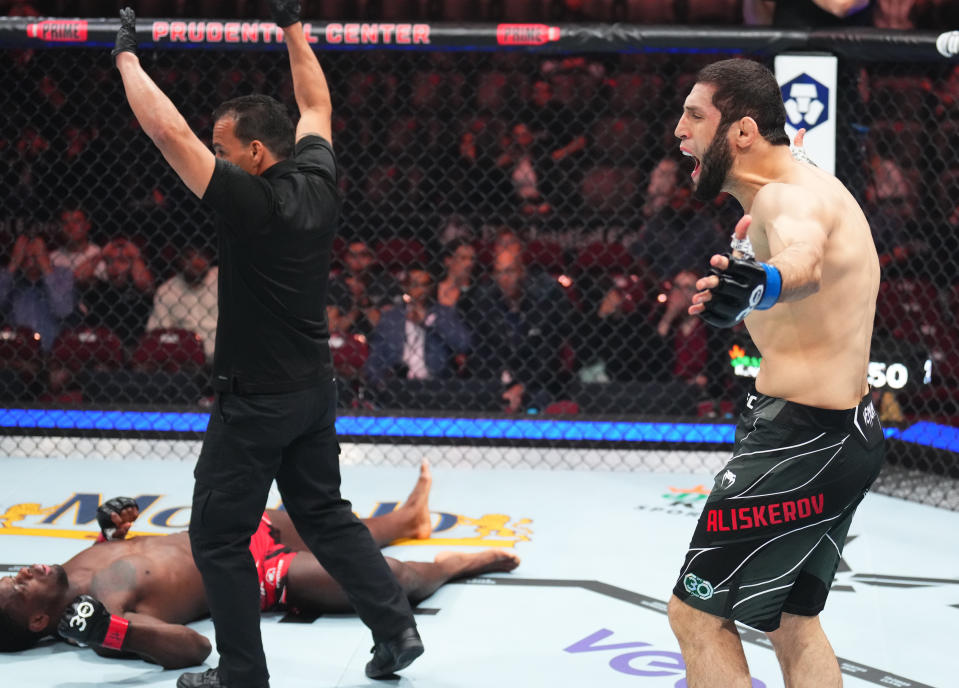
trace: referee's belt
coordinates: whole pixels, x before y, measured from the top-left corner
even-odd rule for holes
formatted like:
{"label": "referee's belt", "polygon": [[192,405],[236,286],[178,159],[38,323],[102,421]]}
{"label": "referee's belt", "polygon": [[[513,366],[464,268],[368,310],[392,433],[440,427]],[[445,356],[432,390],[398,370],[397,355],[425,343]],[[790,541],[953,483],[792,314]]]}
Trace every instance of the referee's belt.
{"label": "referee's belt", "polygon": [[233,376],[228,377],[214,374],[212,383],[213,389],[218,392],[228,392],[238,394],[271,394],[293,392],[320,386],[332,381],[332,374],[325,377],[318,375],[296,380],[288,380],[252,381]]}

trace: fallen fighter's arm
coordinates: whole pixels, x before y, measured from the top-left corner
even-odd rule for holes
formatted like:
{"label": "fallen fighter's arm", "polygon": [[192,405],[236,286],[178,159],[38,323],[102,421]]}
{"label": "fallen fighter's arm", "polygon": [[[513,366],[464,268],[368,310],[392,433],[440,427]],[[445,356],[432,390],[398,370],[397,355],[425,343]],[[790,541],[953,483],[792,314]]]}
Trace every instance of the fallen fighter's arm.
{"label": "fallen fighter's arm", "polygon": [[57,629],[60,636],[72,643],[92,647],[98,655],[111,658],[136,656],[160,665],[165,669],[176,669],[200,665],[211,652],[211,643],[206,637],[183,625],[167,623],[148,615],[129,611],[121,615],[111,614],[103,603],[89,595],[79,595],[67,608],[61,618]]}

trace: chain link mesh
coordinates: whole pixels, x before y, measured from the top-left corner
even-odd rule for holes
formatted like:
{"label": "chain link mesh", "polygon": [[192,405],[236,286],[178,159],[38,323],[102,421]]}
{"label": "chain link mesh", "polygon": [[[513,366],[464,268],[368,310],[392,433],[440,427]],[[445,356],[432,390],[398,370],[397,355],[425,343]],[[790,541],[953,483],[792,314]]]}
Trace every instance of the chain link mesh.
{"label": "chain link mesh", "polygon": [[[716,56],[673,53],[551,56],[516,53],[370,51],[320,55],[335,100],[334,133],[344,206],[329,299],[331,339],[345,413],[557,416],[622,420],[659,417],[730,422],[755,370],[756,354],[743,328],[718,332],[683,314],[706,256],[725,247],[741,209],[728,197],[702,204],[691,198],[688,171],[672,133],[696,70]],[[0,108],[5,118],[0,145],[0,251],[12,267],[0,311],[0,403],[6,406],[207,409],[212,396],[207,379],[217,312],[213,221],[139,130],[105,50],[0,51]],[[959,283],[956,266],[959,220],[959,69],[933,64],[841,62],[836,172],[860,199],[870,219],[884,267],[870,377],[885,425],[959,422]],[[224,99],[252,92],[269,93],[296,111],[285,53],[185,51],[145,52],[143,64],[205,142],[210,143],[211,111]],[[922,488],[924,478],[956,477],[956,454],[898,451],[880,484],[918,499],[955,507],[955,490]],[[702,470],[702,453],[644,454],[609,451],[595,461],[600,467]],[[551,452],[490,446],[480,452],[485,466],[516,463],[505,455],[520,451],[522,466],[593,466],[572,448]],[[425,357],[405,359],[396,337],[426,336]],[[368,450],[372,461],[416,460],[398,447]],[[390,319],[404,308],[417,311],[424,328],[407,328]]]}

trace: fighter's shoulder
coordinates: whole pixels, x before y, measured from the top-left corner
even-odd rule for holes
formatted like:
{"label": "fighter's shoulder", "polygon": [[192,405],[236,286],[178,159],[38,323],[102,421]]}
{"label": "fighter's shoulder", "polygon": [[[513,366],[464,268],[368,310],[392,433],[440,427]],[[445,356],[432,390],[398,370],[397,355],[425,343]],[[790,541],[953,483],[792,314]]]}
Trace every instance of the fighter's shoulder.
{"label": "fighter's shoulder", "polygon": [[824,204],[823,195],[809,185],[796,183],[782,182],[773,182],[765,185],[756,193],[750,212],[754,217],[769,218],[785,213],[798,216],[817,214],[822,211]]}

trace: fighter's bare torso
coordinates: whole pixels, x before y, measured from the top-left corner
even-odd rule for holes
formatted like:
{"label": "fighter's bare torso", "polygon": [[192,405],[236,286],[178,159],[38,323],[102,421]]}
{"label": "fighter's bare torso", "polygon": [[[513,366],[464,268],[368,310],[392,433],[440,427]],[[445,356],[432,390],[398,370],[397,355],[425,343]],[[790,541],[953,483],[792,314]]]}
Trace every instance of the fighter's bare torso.
{"label": "fighter's bare torso", "polygon": [[184,624],[205,616],[208,612],[201,578],[193,560],[187,533],[177,533],[160,537],[144,536],[118,541],[108,541],[83,550],[63,565],[73,594],[90,594],[103,602],[112,613],[137,612],[171,623]]}
{"label": "fighter's bare torso", "polygon": [[866,375],[880,274],[879,262],[867,220],[855,199],[835,177],[809,164],[796,163],[789,166],[783,175],[760,189],[747,211],[754,218],[748,232],[758,261],[767,261],[784,248],[777,234],[774,217],[783,203],[795,203],[799,197],[806,206],[801,212],[818,222],[826,234],[822,255],[822,270],[819,290],[803,299],[781,302],[769,310],[752,312],[744,321],[762,356],[762,363],[755,387],[761,393],[820,408],[843,409],[855,407],[867,390]]}

